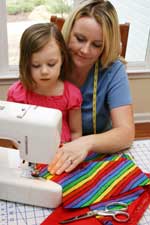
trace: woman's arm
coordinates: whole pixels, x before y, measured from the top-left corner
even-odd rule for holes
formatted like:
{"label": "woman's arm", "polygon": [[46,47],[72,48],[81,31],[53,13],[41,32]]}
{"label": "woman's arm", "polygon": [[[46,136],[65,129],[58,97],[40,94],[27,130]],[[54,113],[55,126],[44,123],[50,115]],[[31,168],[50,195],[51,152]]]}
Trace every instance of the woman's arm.
{"label": "woman's arm", "polygon": [[73,140],[82,136],[82,121],[81,114],[81,110],[80,108],[78,109],[73,109],[69,111],[69,125],[71,133],[71,140]]}
{"label": "woman's arm", "polygon": [[131,104],[126,106],[122,106],[117,108],[112,109],[111,111],[112,129],[106,132],[99,134],[95,135],[91,135],[91,141],[90,141],[92,149],[97,152],[106,153],[113,153],[124,149],[129,147],[132,143],[134,139],[135,132],[134,127],[133,112]]}
{"label": "woman's arm", "polygon": [[[83,161],[91,150],[100,153],[113,153],[126,148],[129,147],[134,139],[134,125],[132,108],[131,104],[126,106],[122,106],[111,110],[112,128],[112,129],[106,132],[98,134],[94,134],[85,136],[83,136],[68,143],[61,147],[57,154],[55,158],[49,167],[50,172],[53,173],[60,174],[65,171],[68,172],[72,171],[77,165]],[[72,164],[69,164],[69,163],[70,158],[72,162]]]}

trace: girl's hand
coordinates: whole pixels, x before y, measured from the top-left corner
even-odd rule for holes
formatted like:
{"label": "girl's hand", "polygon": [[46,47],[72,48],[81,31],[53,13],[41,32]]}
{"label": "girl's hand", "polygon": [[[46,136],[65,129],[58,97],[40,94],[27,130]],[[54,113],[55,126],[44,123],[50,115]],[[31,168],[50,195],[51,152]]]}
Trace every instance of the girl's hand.
{"label": "girl's hand", "polygon": [[85,139],[84,141],[84,136],[79,138],[65,144],[61,147],[58,150],[55,157],[51,163],[49,164],[48,169],[51,173],[52,174],[58,174],[58,175],[65,171],[65,172],[69,172],[76,168],[86,157],[89,151],[89,146]]}

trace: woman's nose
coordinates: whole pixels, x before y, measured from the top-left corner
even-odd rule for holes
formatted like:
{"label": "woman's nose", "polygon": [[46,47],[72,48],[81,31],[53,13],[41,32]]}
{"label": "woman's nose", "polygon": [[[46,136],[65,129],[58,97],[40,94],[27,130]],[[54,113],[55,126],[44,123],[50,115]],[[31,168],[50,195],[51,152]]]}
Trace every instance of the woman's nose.
{"label": "woman's nose", "polygon": [[90,49],[90,47],[88,43],[84,44],[81,48],[80,51],[85,54],[88,53],[89,53]]}

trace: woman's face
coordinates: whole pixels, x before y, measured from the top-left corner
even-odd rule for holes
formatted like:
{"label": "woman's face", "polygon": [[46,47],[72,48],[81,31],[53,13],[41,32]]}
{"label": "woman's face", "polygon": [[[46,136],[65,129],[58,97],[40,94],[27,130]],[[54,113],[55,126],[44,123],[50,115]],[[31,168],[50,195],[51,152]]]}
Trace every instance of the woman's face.
{"label": "woman's face", "polygon": [[103,37],[101,25],[92,17],[82,17],[76,20],[71,32],[68,46],[71,54],[74,65],[79,68],[89,68],[96,62],[100,55],[102,50],[103,44]]}

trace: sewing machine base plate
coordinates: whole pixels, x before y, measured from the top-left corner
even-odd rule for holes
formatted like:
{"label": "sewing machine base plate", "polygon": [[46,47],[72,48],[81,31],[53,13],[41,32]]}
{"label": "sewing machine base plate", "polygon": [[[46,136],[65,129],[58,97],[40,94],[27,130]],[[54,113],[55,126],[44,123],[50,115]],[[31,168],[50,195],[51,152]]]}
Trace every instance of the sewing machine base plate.
{"label": "sewing machine base plate", "polygon": [[49,208],[55,208],[61,203],[62,197],[62,190],[61,186],[52,181],[47,181],[42,179],[34,178],[30,178],[24,177],[22,176],[22,172],[23,168],[19,166],[21,162],[19,155],[19,151],[17,150],[6,148],[0,147],[0,199],[4,200],[17,202]]}

